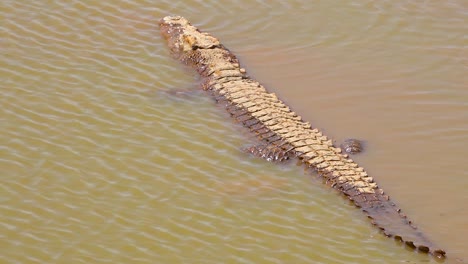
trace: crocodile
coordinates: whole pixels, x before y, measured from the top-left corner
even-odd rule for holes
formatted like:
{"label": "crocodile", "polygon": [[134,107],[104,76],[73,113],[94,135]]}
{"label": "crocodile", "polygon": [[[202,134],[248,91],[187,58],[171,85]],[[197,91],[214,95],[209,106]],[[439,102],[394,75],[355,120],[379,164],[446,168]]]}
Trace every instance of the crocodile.
{"label": "crocodile", "polygon": [[214,97],[217,102],[223,105],[233,118],[245,126],[262,142],[268,146],[265,151],[278,150],[296,158],[308,168],[316,171],[326,185],[331,186],[346,197],[365,213],[373,225],[380,229],[385,236],[392,237],[408,248],[419,252],[431,254],[436,258],[445,258],[446,252],[438,247],[409,220],[367,172],[338,147],[335,147],[332,141],[293,111],[273,93],[267,91],[265,87],[248,75],[246,70],[240,66],[238,58],[215,37],[206,32],[202,32],[185,18],[180,16],[166,16],[160,20],[159,24],[161,33],[167,44],[173,57],[197,71],[201,79],[201,88]]}

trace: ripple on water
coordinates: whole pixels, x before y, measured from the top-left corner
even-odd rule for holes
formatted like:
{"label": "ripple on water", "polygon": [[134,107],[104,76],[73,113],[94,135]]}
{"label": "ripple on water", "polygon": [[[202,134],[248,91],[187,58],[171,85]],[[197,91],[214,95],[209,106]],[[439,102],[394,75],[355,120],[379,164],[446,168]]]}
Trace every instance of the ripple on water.
{"label": "ripple on water", "polygon": [[[278,49],[261,49],[266,39],[290,53],[327,45],[333,51],[339,45],[357,40],[356,31],[332,31],[344,25],[325,17],[345,11],[322,12],[328,3],[320,3],[313,8],[299,1],[255,1],[227,3],[214,1],[139,3],[132,1],[117,4],[96,1],[65,3],[60,1],[23,3],[19,1],[6,1],[0,11],[5,20],[0,26],[5,35],[0,71],[2,75],[0,153],[1,187],[0,221],[2,246],[0,260],[4,262],[58,263],[63,262],[90,263],[120,262],[163,263],[185,262],[192,263],[308,263],[391,262],[396,260],[433,261],[426,256],[406,252],[373,229],[359,211],[322,185],[312,174],[290,164],[281,167],[248,157],[239,148],[252,140],[240,126],[226,121],[230,118],[200,91],[183,98],[175,97],[166,92],[172,89],[191,89],[196,78],[171,58],[158,33],[157,20],[169,12],[186,16],[236,49],[272,56]],[[296,29],[300,40],[278,40],[278,35]],[[288,66],[300,62],[297,55],[277,62]],[[378,16],[389,5],[367,18],[380,23],[387,18]],[[309,26],[299,28],[290,22],[303,20]],[[301,10],[309,15],[295,16],[295,12]]]}

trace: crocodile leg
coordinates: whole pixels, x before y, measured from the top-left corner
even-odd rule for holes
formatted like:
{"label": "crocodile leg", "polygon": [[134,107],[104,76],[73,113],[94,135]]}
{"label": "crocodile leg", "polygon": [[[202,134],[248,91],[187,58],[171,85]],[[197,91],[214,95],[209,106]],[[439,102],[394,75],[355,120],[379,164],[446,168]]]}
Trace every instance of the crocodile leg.
{"label": "crocodile leg", "polygon": [[285,161],[293,157],[293,153],[282,148],[274,145],[271,145],[262,143],[262,144],[255,145],[245,148],[244,151],[249,153],[256,157],[259,157],[271,162],[280,162]]}
{"label": "crocodile leg", "polygon": [[445,257],[445,251],[437,247],[408,220],[367,173],[346,155],[341,153],[341,149],[334,146],[331,141],[318,130],[313,128],[272,93],[268,92],[262,85],[248,76],[245,69],[240,67],[238,59],[215,38],[207,33],[203,33],[189,23],[185,18],[177,16],[167,16],[160,21],[160,29],[173,55],[182,62],[194,68],[202,78],[202,88],[214,96],[216,100],[226,106],[227,111],[237,120],[252,131],[261,141],[272,149],[280,149],[286,153],[291,153],[298,158],[308,167],[314,168],[323,178],[325,182],[345,195],[366,213],[374,225],[381,229],[385,235],[392,237],[421,252],[426,252],[440,258]]}

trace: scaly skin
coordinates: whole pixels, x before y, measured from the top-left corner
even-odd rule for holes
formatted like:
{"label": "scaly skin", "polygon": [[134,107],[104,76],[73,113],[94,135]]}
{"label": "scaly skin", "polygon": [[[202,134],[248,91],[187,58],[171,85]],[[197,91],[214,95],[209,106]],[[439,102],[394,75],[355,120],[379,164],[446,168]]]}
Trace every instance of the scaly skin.
{"label": "scaly skin", "polygon": [[309,123],[304,121],[272,93],[270,93],[259,83],[246,75],[246,70],[240,67],[238,59],[215,38],[207,33],[203,33],[189,23],[185,18],[177,16],[167,16],[160,21],[160,29],[173,55],[182,62],[194,68],[202,78],[202,88],[214,96],[218,102],[225,104],[228,112],[237,120],[256,134],[259,139],[273,148],[278,148],[298,158],[308,167],[314,168],[327,184],[341,192],[365,212],[375,226],[381,229],[385,235],[392,237],[421,252],[425,252],[440,258],[445,257],[445,251],[438,248],[415,227],[401,212],[384,192],[367,173],[345,154],[341,154],[341,149],[333,146],[332,142],[317,129],[313,129]]}

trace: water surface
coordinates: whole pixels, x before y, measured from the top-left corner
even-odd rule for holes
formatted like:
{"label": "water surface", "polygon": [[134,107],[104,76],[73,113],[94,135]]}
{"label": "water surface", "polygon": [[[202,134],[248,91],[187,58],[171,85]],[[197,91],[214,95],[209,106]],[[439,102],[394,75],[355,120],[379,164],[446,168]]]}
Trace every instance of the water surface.
{"label": "water surface", "polygon": [[197,75],[172,59],[158,31],[157,22],[163,15],[182,14],[202,29],[211,32],[238,56],[251,75],[280,97],[305,119],[338,142],[348,137],[366,139],[367,153],[354,157],[424,232],[446,250],[450,261],[466,261],[468,165],[466,161],[468,141],[467,17],[468,5],[462,0],[438,1],[183,1],[115,1],[111,2],[3,1],[0,5],[0,72],[1,76],[0,145],[1,198],[0,209],[0,260],[6,263],[414,263],[437,263],[431,257],[413,252],[382,236],[354,206],[325,186],[312,174],[293,164],[280,166],[247,156],[239,149],[254,141],[247,132],[230,120],[226,113],[201,91],[175,97],[170,91],[196,89]]}

